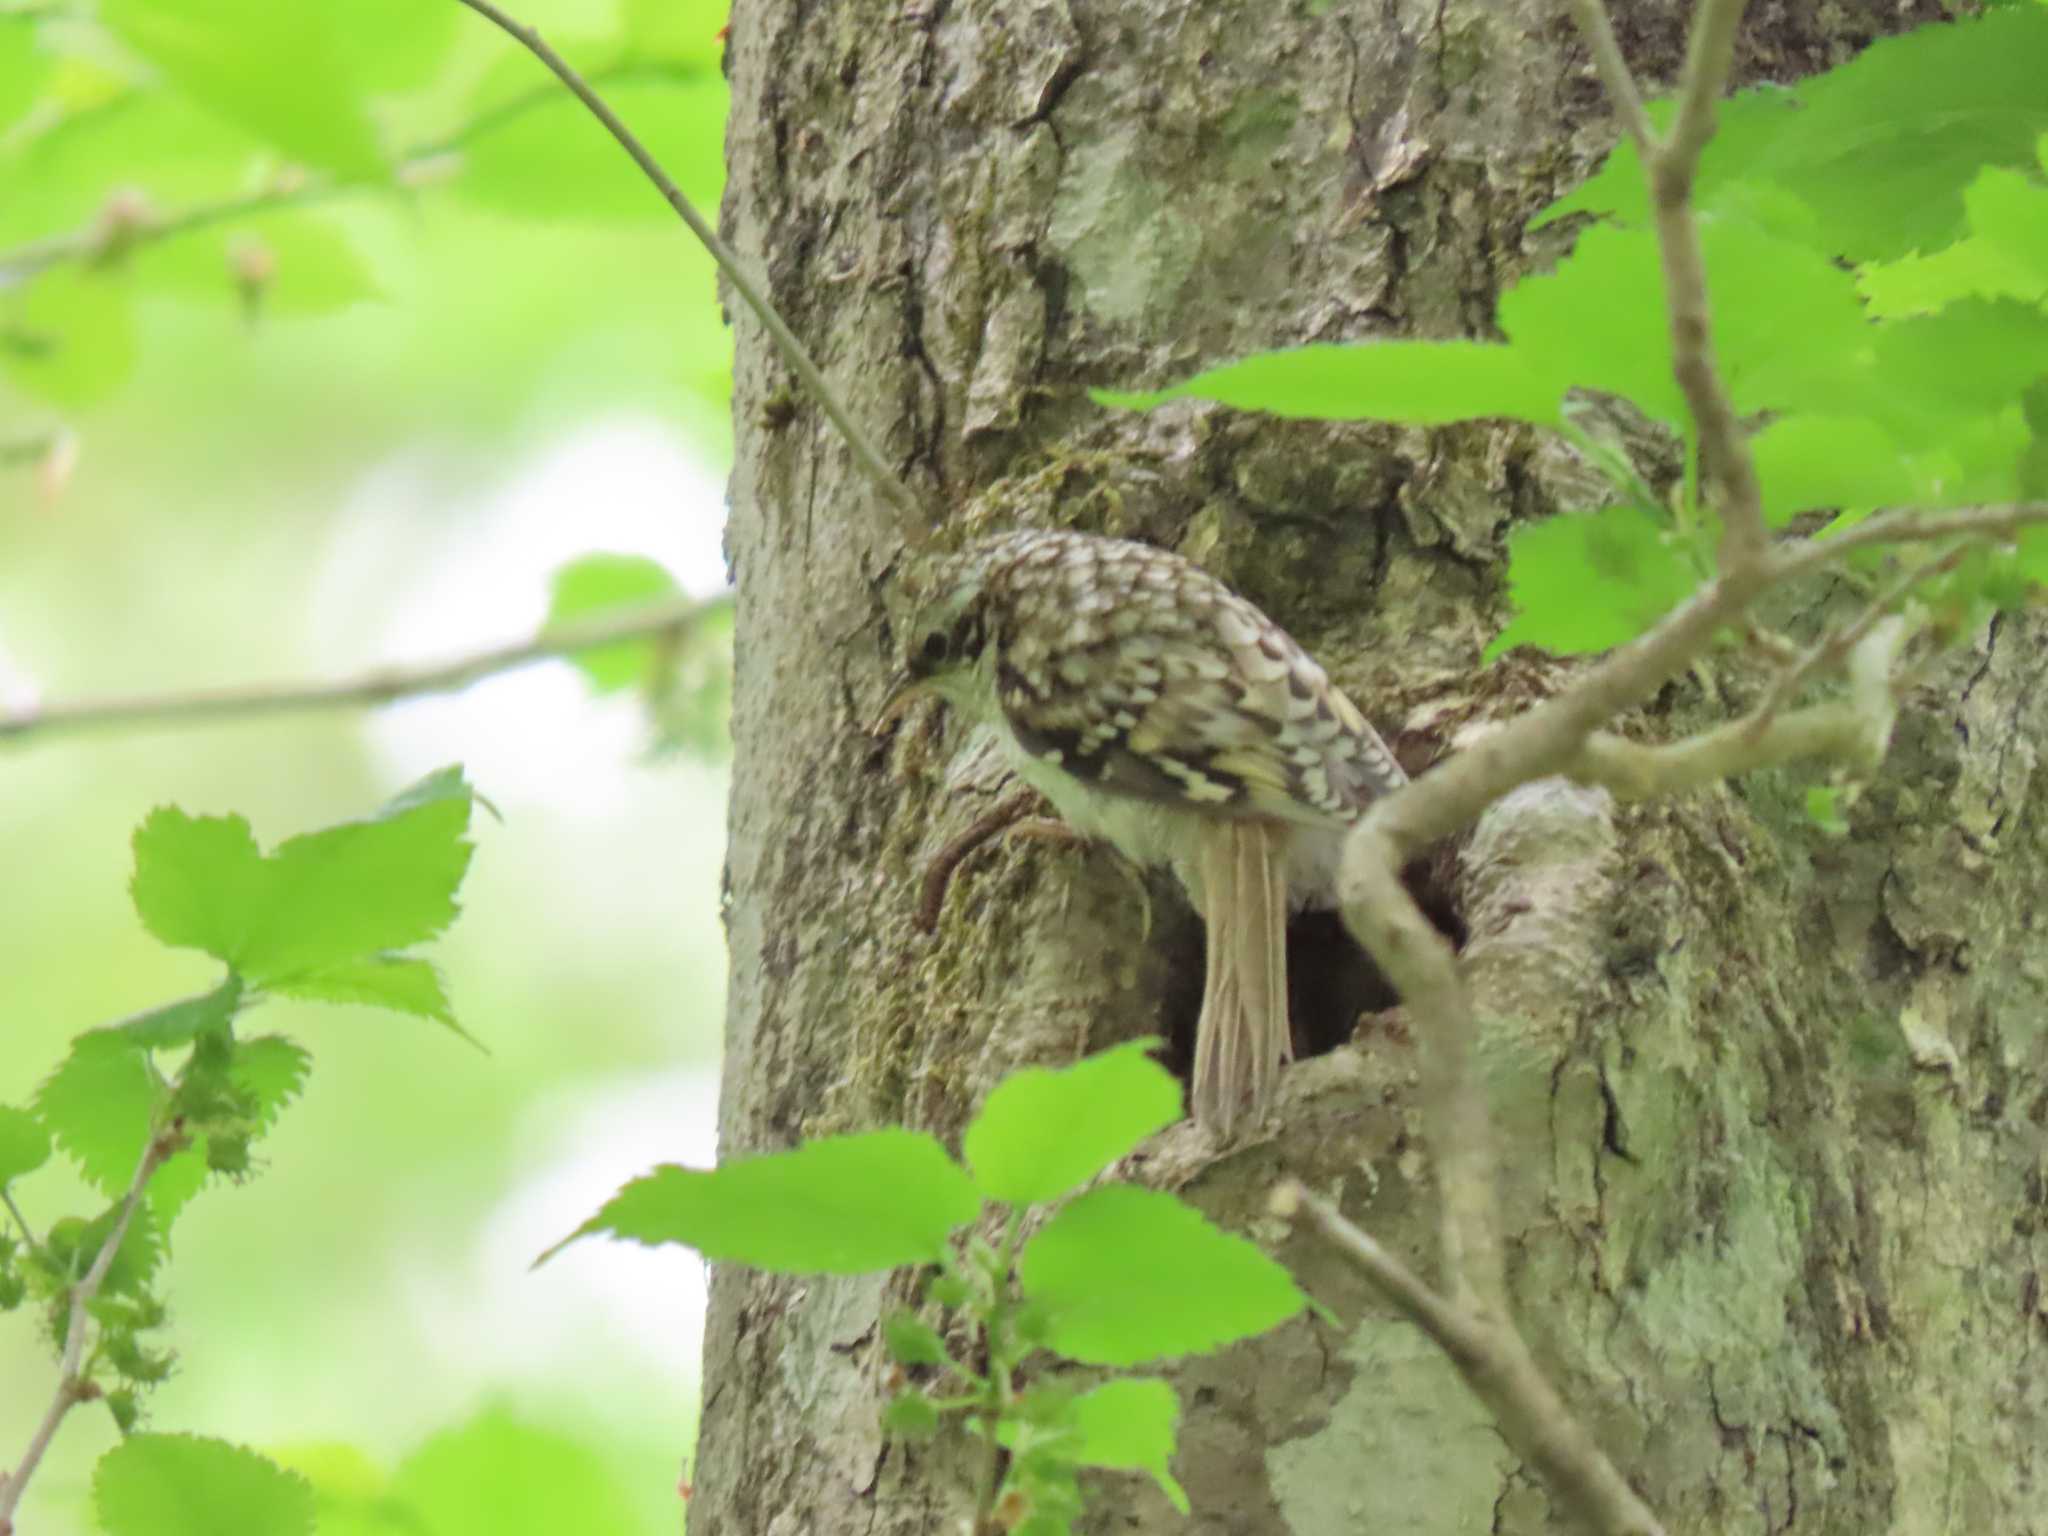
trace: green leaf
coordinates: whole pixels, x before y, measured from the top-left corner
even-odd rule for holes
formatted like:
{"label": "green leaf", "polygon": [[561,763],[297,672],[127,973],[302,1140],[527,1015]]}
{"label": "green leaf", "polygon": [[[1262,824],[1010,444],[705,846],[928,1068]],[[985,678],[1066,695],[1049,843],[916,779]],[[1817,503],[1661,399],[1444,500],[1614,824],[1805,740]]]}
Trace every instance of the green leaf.
{"label": "green leaf", "polygon": [[1112,1185],[1083,1194],[1064,1208],[1028,1242],[1018,1262],[1025,1295],[1048,1308],[1048,1346],[1071,1358],[1094,1364],[1124,1365],[1211,1350],[1267,1330],[1300,1311],[1306,1300],[1286,1271],[1247,1240],[1219,1231],[1195,1210],[1171,1195],[1124,1185]]}
{"label": "green leaf", "polygon": [[333,5],[280,5],[268,0],[100,0],[99,18],[129,45],[155,65],[173,85],[213,111],[249,130],[299,162],[353,180],[379,177],[384,165],[338,37]]}
{"label": "green leaf", "polygon": [[[2042,57],[2048,46],[2048,13],[2038,6],[2017,6],[1994,15],[1958,20],[1875,42],[1846,64],[1788,90],[1774,86],[1746,92],[1718,105],[1717,131],[1702,157],[1694,204],[1702,214],[1804,208],[1808,217],[1771,219],[1772,233],[1790,238],[1800,229],[1816,251],[1862,260],[1894,258],[1944,245],[1960,227],[1963,191],[1986,165],[2024,167],[2048,121],[2048,97],[2039,88]],[[1575,213],[1608,213],[1638,227],[1648,225],[1647,195],[1633,145],[1624,138],[1594,177],[1543,211],[1534,226]],[[1653,121],[1668,125],[1671,102],[1650,103]]]}
{"label": "green leaf", "polygon": [[714,70],[718,68],[724,51],[723,31],[729,15],[729,0],[622,0],[622,17],[631,51],[637,56],[696,63]]}
{"label": "green leaf", "polygon": [[1072,1402],[1069,1415],[1080,1439],[1071,1454],[1082,1465],[1149,1472],[1182,1516],[1191,1512],[1185,1491],[1170,1472],[1179,1402],[1170,1383],[1154,1378],[1112,1380]]}
{"label": "green leaf", "polygon": [[469,1038],[455,1019],[438,970],[429,961],[378,955],[350,961],[316,972],[304,973],[271,985],[272,992],[305,1000],[378,1007],[439,1022]]}
{"label": "green leaf", "polygon": [[[672,574],[658,562],[643,556],[595,552],[568,563],[555,572],[546,624],[549,629],[600,614],[630,609],[673,596],[679,590]],[[568,658],[585,674],[593,690],[601,694],[643,684],[657,661],[657,641],[644,639],[581,651]]]}
{"label": "green leaf", "polygon": [[418,0],[323,0],[334,20],[333,36],[344,64],[344,75],[375,91],[401,90],[429,83],[456,37],[462,12],[456,6],[423,4]]}
{"label": "green leaf", "polygon": [[235,1018],[243,999],[243,986],[238,978],[231,976],[213,991],[146,1012],[111,1028],[129,1042],[147,1049],[163,1049],[188,1044],[202,1032],[222,1028]]}
{"label": "green leaf", "polygon": [[787,1273],[856,1273],[936,1261],[952,1231],[975,1218],[982,1205],[969,1178],[932,1137],[899,1128],[810,1141],[791,1151],[735,1161],[708,1172],[667,1165],[629,1184],[565,1242],[598,1232],[646,1244],[683,1243],[709,1257]]}
{"label": "green leaf", "polygon": [[522,1422],[504,1408],[490,1408],[460,1427],[435,1435],[402,1463],[393,1478],[385,1506],[400,1514],[399,1531],[437,1536],[564,1536],[575,1531],[607,1536],[652,1536],[636,1502],[591,1442]]}
{"label": "green leaf", "polygon": [[1181,1087],[1175,1078],[1148,1057],[1157,1040],[1143,1039],[1099,1053],[1063,1070],[1027,1069],[1008,1076],[991,1093],[963,1137],[963,1153],[984,1196],[1020,1205],[1053,1200],[1094,1177],[1153,1133],[1181,1118]]}
{"label": "green leaf", "polygon": [[30,109],[50,71],[51,57],[38,48],[37,29],[24,18],[0,18],[0,135]]}
{"label": "green leaf", "polygon": [[40,1167],[49,1157],[52,1146],[50,1135],[40,1120],[30,1111],[0,1104],[0,1187]]}
{"label": "green leaf", "polygon": [[37,1092],[36,1109],[58,1145],[70,1156],[90,1183],[106,1194],[124,1191],[141,1161],[156,1111],[167,1095],[151,1069],[145,1051],[115,1031],[103,1030],[82,1034]]}
{"label": "green leaf", "polygon": [[258,984],[272,985],[422,942],[440,933],[457,915],[455,896],[473,851],[466,838],[472,799],[457,770],[445,770],[402,794],[372,818],[289,839],[268,856],[261,855],[246,822],[239,816],[194,818],[169,807],[152,813],[135,835],[134,903],[146,927],[167,945],[203,949]]}
{"label": "green leaf", "polygon": [[2034,4],[1920,29],[1874,43],[1846,64],[1797,87],[1802,106],[1785,133],[1767,139],[1744,174],[1777,182],[1813,209],[1832,253],[1858,259],[1893,258],[1915,249],[1934,249],[1954,237],[1962,221],[1962,193],[1985,165],[2022,166],[2032,163],[2037,139],[2048,127],[2048,93],[2041,90],[2042,62],[2048,55],[2048,9]]}
{"label": "green leaf", "polygon": [[134,366],[135,344],[129,295],[123,285],[101,270],[65,265],[46,271],[0,303],[0,369],[25,393],[63,408],[76,409],[98,402],[124,382]]}
{"label": "green leaf", "polygon": [[94,1476],[95,1507],[101,1525],[112,1536],[311,1536],[316,1502],[309,1484],[252,1451],[223,1441],[187,1435],[144,1433],[131,1435],[101,1458]]}
{"label": "green leaf", "polygon": [[1806,809],[1809,819],[1819,831],[1833,837],[1846,837],[1851,829],[1845,815],[1845,791],[1842,787],[1815,785],[1808,787],[1806,794]]}
{"label": "green leaf", "polygon": [[1964,195],[1972,236],[1933,253],[1908,255],[1894,262],[1868,264],[1859,274],[1859,285],[1873,314],[1886,318],[1937,310],[1966,297],[2013,298],[2035,304],[2048,294],[2048,192],[2022,172],[1987,166]]}
{"label": "green leaf", "polygon": [[1595,652],[1623,643],[1644,631],[1692,592],[1699,578],[1681,545],[1642,510],[1624,503],[1593,513],[1565,513],[1516,526],[1509,539],[1509,585],[1517,616],[1484,652],[1488,662],[1517,645],[1534,644],[1558,656]]}
{"label": "green leaf", "polygon": [[[129,1220],[115,1254],[102,1278],[98,1293],[100,1298],[137,1298],[146,1294],[150,1279],[164,1255],[157,1225],[146,1205],[138,1207]],[[86,1275],[111,1237],[121,1211],[118,1202],[91,1220],[69,1216],[54,1223],[45,1237],[46,1253],[61,1274],[74,1281]]]}
{"label": "green leaf", "polygon": [[940,1413],[928,1395],[914,1389],[900,1392],[890,1399],[883,1412],[882,1427],[886,1434],[905,1439],[920,1440],[930,1438],[940,1427]]}
{"label": "green leaf", "polygon": [[1862,418],[1796,415],[1777,420],[1754,439],[1752,447],[1767,522],[1778,527],[1800,511],[1816,508],[1870,509],[1916,502],[1929,490],[1900,449],[1878,424]]}
{"label": "green leaf", "polygon": [[1192,397],[1285,417],[1336,420],[1375,419],[1430,426],[1478,417],[1504,416],[1543,424],[1557,423],[1563,394],[1549,370],[1532,368],[1523,354],[1505,346],[1469,341],[1388,341],[1357,344],[1313,344],[1257,354],[1202,373],[1170,389],[1148,392],[1090,391],[1098,404],[1131,409],[1149,409],[1170,400]]}
{"label": "green leaf", "polygon": [[[528,219],[660,219],[673,217],[662,196],[602,126],[565,91],[471,139],[464,149],[464,174],[452,185],[459,194],[501,213]],[[728,95],[722,77],[713,69],[684,66],[664,78],[646,79],[640,71],[606,85],[606,100],[699,208],[715,205],[723,182],[722,146]]]}
{"label": "green leaf", "polygon": [[901,1364],[937,1366],[945,1364],[948,1358],[943,1339],[938,1331],[909,1311],[900,1309],[888,1315],[883,1324],[884,1344],[891,1358]]}

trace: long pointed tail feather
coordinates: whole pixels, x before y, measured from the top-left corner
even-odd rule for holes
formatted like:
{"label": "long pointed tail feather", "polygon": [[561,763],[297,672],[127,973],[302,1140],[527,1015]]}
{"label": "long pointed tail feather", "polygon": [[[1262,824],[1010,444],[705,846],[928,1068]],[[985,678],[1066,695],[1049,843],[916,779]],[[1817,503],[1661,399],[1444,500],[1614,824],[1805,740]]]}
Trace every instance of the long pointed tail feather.
{"label": "long pointed tail feather", "polygon": [[1267,1111],[1281,1065],[1293,1055],[1287,1013],[1285,930],[1287,907],[1285,829],[1250,819],[1221,821],[1206,832],[1201,869],[1207,936],[1207,965],[1203,1005],[1197,1028],[1193,1090],[1195,1119],[1228,1135],[1242,1111],[1255,1121]]}

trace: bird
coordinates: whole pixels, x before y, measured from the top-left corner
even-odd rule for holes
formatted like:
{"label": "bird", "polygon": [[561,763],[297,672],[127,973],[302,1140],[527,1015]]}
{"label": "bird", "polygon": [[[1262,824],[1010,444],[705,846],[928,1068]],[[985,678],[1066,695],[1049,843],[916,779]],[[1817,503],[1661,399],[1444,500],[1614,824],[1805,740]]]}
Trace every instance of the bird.
{"label": "bird", "polygon": [[1293,1043],[1287,1017],[1285,926],[1290,910],[1334,907],[1344,835],[1372,803],[1408,782],[1394,753],[1318,662],[1262,611],[1186,557],[1148,544],[1074,531],[1023,529],[913,558],[900,582],[894,627],[902,648],[885,719],[919,696],[938,696],[965,722],[992,732],[1009,770],[1044,797],[1074,833],[1108,842],[1139,867],[1171,871],[1205,921],[1207,959],[1190,1094],[1195,1121],[1230,1137],[1241,1115],[1263,1120]]}

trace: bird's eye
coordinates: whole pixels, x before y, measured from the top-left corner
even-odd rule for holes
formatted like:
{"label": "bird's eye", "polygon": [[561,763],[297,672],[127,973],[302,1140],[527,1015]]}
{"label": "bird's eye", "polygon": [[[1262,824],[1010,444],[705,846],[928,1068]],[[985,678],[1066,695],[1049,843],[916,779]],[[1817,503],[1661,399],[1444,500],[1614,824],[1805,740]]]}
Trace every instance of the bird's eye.
{"label": "bird's eye", "polygon": [[936,666],[947,660],[948,646],[948,637],[943,630],[934,630],[926,636],[921,648],[920,659],[925,666]]}

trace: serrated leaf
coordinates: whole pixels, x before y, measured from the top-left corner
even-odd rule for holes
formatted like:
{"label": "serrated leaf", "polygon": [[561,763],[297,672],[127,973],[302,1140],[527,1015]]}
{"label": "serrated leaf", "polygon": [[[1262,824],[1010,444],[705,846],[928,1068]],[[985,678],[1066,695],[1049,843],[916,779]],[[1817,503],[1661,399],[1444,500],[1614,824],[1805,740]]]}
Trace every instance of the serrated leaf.
{"label": "serrated leaf", "polygon": [[132,1044],[151,1050],[171,1048],[189,1043],[201,1033],[225,1027],[236,1015],[243,999],[243,986],[238,978],[231,976],[213,991],[150,1010],[110,1028]]}
{"label": "serrated leaf", "polygon": [[269,990],[275,994],[313,1001],[378,1007],[439,1022],[468,1039],[455,1018],[437,968],[425,960],[378,955],[350,961],[323,970],[301,974],[273,984]]}
{"label": "serrated leaf", "polygon": [[1984,165],[2025,166],[2032,161],[2037,138],[2048,129],[2048,94],[2040,90],[2042,60],[2048,57],[2048,9],[2033,4],[1876,41],[1843,65],[1797,87],[1802,106],[1784,133],[1766,140],[1744,174],[1781,184],[1815,211],[1832,253],[1859,259],[1896,257],[1912,249],[1936,249],[1954,236],[1961,222],[1963,192]]}
{"label": "serrated leaf", "polygon": [[193,817],[170,807],[152,813],[135,835],[134,902],[146,927],[165,943],[209,952],[255,983],[271,984],[420,943],[440,933],[458,912],[455,896],[473,851],[466,837],[472,803],[467,788],[450,769],[405,792],[376,816],[289,839],[268,856],[261,854],[241,817]]}
{"label": "serrated leaf", "polygon": [[1525,356],[1509,347],[1470,341],[1389,341],[1357,344],[1315,344],[1261,353],[1201,373],[1169,389],[1149,392],[1090,391],[1099,404],[1130,409],[1148,409],[1177,398],[1199,398],[1285,417],[1336,420],[1375,419],[1430,426],[1478,417],[1509,417],[1542,424],[1556,424],[1564,395],[1551,371],[1531,368]]}
{"label": "serrated leaf", "polygon": [[984,1196],[1017,1204],[1050,1201],[1076,1188],[1131,1151],[1148,1136],[1182,1117],[1179,1081],[1148,1057],[1156,1039],[1129,1042],[1060,1070],[1027,1069],[1008,1076],[992,1092],[963,1136],[963,1153]]}
{"label": "serrated leaf", "polygon": [[0,301],[0,371],[26,394],[71,410],[97,403],[124,382],[134,366],[135,344],[130,297],[124,285],[108,274],[91,268],[68,266],[48,270]]}
{"label": "serrated leaf", "polygon": [[885,1347],[891,1358],[901,1364],[938,1366],[946,1363],[948,1357],[943,1339],[936,1329],[906,1310],[899,1310],[887,1316],[882,1327]]}
{"label": "serrated leaf", "polygon": [[112,1031],[94,1031],[75,1038],[70,1051],[39,1088],[35,1107],[56,1142],[77,1165],[89,1183],[108,1195],[124,1191],[140,1162],[157,1111],[167,1095],[150,1068],[145,1050]]}
{"label": "serrated leaf", "polygon": [[311,1486],[253,1451],[223,1441],[187,1435],[132,1434],[101,1458],[94,1475],[94,1500],[99,1522],[110,1536],[311,1536],[316,1513]]}
{"label": "serrated leaf", "polygon": [[[563,565],[553,574],[546,628],[553,629],[569,622],[639,606],[675,595],[678,589],[674,576],[656,560],[636,555],[595,552]],[[593,691],[602,694],[643,684],[657,659],[657,643],[650,638],[581,651],[567,658],[586,675]]]}
{"label": "serrated leaf", "polygon": [[1640,509],[1623,503],[1594,513],[1564,513],[1517,526],[1509,537],[1509,586],[1517,615],[1483,654],[1488,662],[1516,645],[1531,644],[1560,656],[1596,652],[1623,643],[1644,631],[1692,592],[1700,579],[1681,545]]}
{"label": "serrated leaf", "polygon": [[[103,1298],[140,1297],[145,1291],[164,1254],[159,1229],[147,1205],[139,1205],[130,1219],[99,1286],[98,1295]],[[93,1219],[67,1217],[53,1223],[45,1238],[46,1252],[59,1271],[75,1281],[87,1274],[112,1234],[121,1210],[118,1203]]]}
{"label": "serrated leaf", "polygon": [[1301,1310],[1307,1301],[1286,1271],[1249,1242],[1215,1228],[1198,1212],[1170,1194],[1113,1184],[1081,1195],[1063,1209],[1026,1244],[1017,1267],[1025,1294],[1048,1308],[1048,1346],[1080,1362],[1120,1366],[1208,1351],[1268,1330]]}
{"label": "serrated leaf", "polygon": [[345,52],[337,40],[332,6],[285,6],[264,0],[100,0],[99,18],[131,47],[157,67],[171,83],[213,111],[251,131],[297,161],[349,179],[370,179],[382,173],[382,160]]}
{"label": "serrated leaf", "polygon": [[562,1536],[573,1531],[637,1536],[648,1529],[639,1507],[594,1443],[521,1422],[503,1408],[490,1408],[460,1427],[433,1436],[400,1465],[393,1477],[387,1507],[403,1514],[402,1531],[437,1536]]}
{"label": "serrated leaf", "polygon": [[629,1184],[564,1243],[597,1232],[650,1245],[672,1242],[688,1245],[708,1257],[786,1273],[854,1273],[934,1262],[954,1230],[974,1219],[982,1205],[970,1179],[929,1135],[894,1129],[810,1141],[791,1151],[735,1161],[708,1172],[667,1165]]}
{"label": "serrated leaf", "polygon": [[39,1168],[47,1161],[52,1149],[51,1137],[41,1121],[31,1111],[11,1106],[0,1105],[0,1187]]}
{"label": "serrated leaf", "polygon": [[1070,1454],[1081,1465],[1149,1472],[1182,1516],[1191,1512],[1186,1493],[1171,1473],[1179,1402],[1170,1383],[1154,1378],[1112,1380],[1073,1401],[1068,1416],[1079,1437]]}

